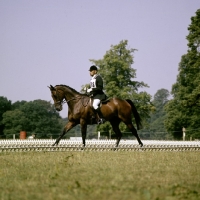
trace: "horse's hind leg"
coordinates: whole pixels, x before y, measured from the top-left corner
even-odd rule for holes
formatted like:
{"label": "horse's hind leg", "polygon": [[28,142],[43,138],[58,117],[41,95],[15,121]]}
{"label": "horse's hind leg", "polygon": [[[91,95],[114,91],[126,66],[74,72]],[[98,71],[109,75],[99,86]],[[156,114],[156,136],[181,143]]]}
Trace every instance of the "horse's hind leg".
{"label": "horse's hind leg", "polygon": [[81,126],[81,130],[82,136],[83,147],[85,147],[86,142],[85,144],[87,130],[87,124],[85,120],[81,119],[80,122]]}
{"label": "horse's hind leg", "polygon": [[143,146],[143,144],[140,139],[138,135],[137,131],[133,125],[132,123],[128,123],[130,124],[126,124],[129,129],[130,129],[133,134],[137,139],[138,142],[141,147]]}
{"label": "horse's hind leg", "polygon": [[113,130],[115,133],[117,137],[116,146],[117,148],[118,146],[122,136],[122,134],[119,128],[119,123],[122,121],[118,119],[114,119],[116,120],[110,121],[110,122],[112,126]]}
{"label": "horse's hind leg", "polygon": [[75,122],[68,122],[64,128],[62,134],[57,138],[55,144],[54,142],[53,147],[54,145],[58,145],[59,142],[64,135],[71,129],[78,124],[74,123]]}

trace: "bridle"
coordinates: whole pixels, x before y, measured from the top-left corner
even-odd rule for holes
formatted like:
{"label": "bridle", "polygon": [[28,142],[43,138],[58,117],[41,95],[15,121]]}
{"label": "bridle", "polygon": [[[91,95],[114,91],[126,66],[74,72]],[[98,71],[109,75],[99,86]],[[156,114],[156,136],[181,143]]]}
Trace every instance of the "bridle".
{"label": "bridle", "polygon": [[[56,104],[59,105],[64,105],[62,104],[67,103],[73,100],[80,99],[78,100],[82,99],[83,100],[84,98],[85,97],[81,96],[78,95],[68,100],[65,100],[65,97],[63,100],[59,100],[55,102],[55,106]],[[81,102],[84,107],[86,107],[88,105],[89,99],[88,101],[85,106],[83,101],[82,101]],[[57,91],[56,89],[56,97],[57,95],[58,97],[57,92],[59,93],[58,89]]]}
{"label": "bridle", "polygon": [[[62,106],[65,102],[66,104],[66,100],[64,99],[60,100],[59,100],[54,103],[56,105],[61,105]],[[57,97],[58,97],[60,96],[56,94],[60,92],[58,90],[54,91],[56,92],[55,95]]]}

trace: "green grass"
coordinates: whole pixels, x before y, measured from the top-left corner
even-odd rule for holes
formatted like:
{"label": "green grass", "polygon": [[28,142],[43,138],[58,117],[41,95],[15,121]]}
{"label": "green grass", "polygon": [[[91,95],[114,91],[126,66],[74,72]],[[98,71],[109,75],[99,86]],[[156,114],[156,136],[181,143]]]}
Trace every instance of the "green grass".
{"label": "green grass", "polygon": [[140,200],[170,200],[185,199],[192,200],[200,199],[200,152],[106,152],[90,152],[84,151],[82,152],[44,152],[0,153],[0,200],[41,200],[58,200],[63,199],[91,200],[125,200],[129,199]]}

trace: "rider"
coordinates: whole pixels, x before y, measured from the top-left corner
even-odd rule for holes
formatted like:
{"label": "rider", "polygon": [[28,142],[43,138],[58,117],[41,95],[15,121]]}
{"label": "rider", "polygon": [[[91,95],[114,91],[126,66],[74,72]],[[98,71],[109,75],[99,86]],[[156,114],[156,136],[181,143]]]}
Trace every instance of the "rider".
{"label": "rider", "polygon": [[93,106],[94,110],[96,113],[98,117],[98,119],[97,123],[100,124],[104,123],[105,119],[103,119],[100,109],[99,105],[101,100],[107,99],[106,98],[106,96],[103,91],[103,81],[101,76],[97,73],[98,71],[97,67],[94,65],[92,65],[89,70],[90,72],[90,76],[92,77],[90,83],[90,88],[86,91],[92,96],[93,100]]}

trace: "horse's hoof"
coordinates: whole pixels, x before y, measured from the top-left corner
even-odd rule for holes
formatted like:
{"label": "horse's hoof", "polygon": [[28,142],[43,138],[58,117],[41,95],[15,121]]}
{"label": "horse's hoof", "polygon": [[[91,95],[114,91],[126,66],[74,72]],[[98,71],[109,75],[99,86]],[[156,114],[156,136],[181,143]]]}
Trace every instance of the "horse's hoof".
{"label": "horse's hoof", "polygon": [[143,147],[143,143],[140,143],[140,147]]}
{"label": "horse's hoof", "polygon": [[85,146],[81,147],[82,152],[84,149],[85,151]]}
{"label": "horse's hoof", "polygon": [[58,143],[59,142],[55,142],[52,146],[55,146],[56,145],[57,147]]}
{"label": "horse's hoof", "polygon": [[113,151],[117,151],[118,147],[119,146],[116,146],[111,149]]}

